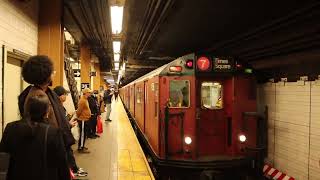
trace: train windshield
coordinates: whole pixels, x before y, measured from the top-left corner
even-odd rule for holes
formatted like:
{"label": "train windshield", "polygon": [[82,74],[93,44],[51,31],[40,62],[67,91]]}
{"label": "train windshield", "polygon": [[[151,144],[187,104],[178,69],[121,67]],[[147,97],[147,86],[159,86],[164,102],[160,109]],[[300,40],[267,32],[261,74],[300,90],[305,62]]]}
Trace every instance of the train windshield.
{"label": "train windshield", "polygon": [[186,108],[190,106],[190,84],[188,80],[171,80],[170,83],[170,92],[169,103],[169,107],[174,108]]}
{"label": "train windshield", "polygon": [[223,107],[222,99],[223,99],[222,89],[222,85],[220,83],[216,82],[203,82],[201,85],[201,99],[202,107],[209,109],[222,109]]}

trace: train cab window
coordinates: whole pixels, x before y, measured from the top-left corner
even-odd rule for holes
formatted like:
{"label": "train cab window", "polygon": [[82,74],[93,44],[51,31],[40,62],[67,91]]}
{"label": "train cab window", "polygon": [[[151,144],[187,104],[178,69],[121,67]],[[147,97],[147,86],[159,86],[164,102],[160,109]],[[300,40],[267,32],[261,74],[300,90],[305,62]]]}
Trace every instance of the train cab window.
{"label": "train cab window", "polygon": [[220,83],[216,82],[203,82],[201,85],[201,103],[203,108],[212,109],[222,109],[223,107],[222,99],[223,99],[222,89],[222,85]]}
{"label": "train cab window", "polygon": [[187,80],[171,80],[169,90],[170,88],[169,103],[169,107],[174,108],[186,108],[190,106],[190,82]]}

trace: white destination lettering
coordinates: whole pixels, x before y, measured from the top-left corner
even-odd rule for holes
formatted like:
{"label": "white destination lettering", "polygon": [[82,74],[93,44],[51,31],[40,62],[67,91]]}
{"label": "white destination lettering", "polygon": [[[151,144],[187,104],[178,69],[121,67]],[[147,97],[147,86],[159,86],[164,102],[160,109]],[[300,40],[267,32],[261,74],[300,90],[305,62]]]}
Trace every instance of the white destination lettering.
{"label": "white destination lettering", "polygon": [[230,62],[227,60],[218,59],[217,62],[219,64],[228,64]]}
{"label": "white destination lettering", "polygon": [[231,65],[216,65],[215,68],[218,69],[231,69]]}

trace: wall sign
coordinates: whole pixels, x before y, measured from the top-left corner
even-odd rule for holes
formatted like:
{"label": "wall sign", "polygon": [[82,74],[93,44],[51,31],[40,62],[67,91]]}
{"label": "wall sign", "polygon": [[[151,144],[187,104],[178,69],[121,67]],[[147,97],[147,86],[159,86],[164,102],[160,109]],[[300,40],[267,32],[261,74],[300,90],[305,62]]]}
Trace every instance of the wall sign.
{"label": "wall sign", "polygon": [[210,59],[204,56],[203,56],[199,58],[198,58],[196,63],[197,67],[198,70],[201,71],[206,71],[210,70],[211,65],[211,61],[209,60]]}
{"label": "wall sign", "polygon": [[80,69],[73,69],[74,75],[74,77],[80,77],[81,73],[80,74]]}
{"label": "wall sign", "polygon": [[86,88],[90,88],[90,83],[81,83],[81,90],[85,89]]}

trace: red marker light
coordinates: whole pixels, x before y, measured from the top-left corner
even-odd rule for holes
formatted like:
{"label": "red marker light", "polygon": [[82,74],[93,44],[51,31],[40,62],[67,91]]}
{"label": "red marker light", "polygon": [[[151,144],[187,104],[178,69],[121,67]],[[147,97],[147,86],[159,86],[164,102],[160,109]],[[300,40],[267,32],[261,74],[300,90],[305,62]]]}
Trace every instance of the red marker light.
{"label": "red marker light", "polygon": [[193,60],[187,60],[186,63],[186,67],[190,69],[194,68],[193,67]]}
{"label": "red marker light", "polygon": [[170,68],[169,66],[169,71],[172,72],[181,72],[182,71],[182,67],[180,66],[171,66]]}

